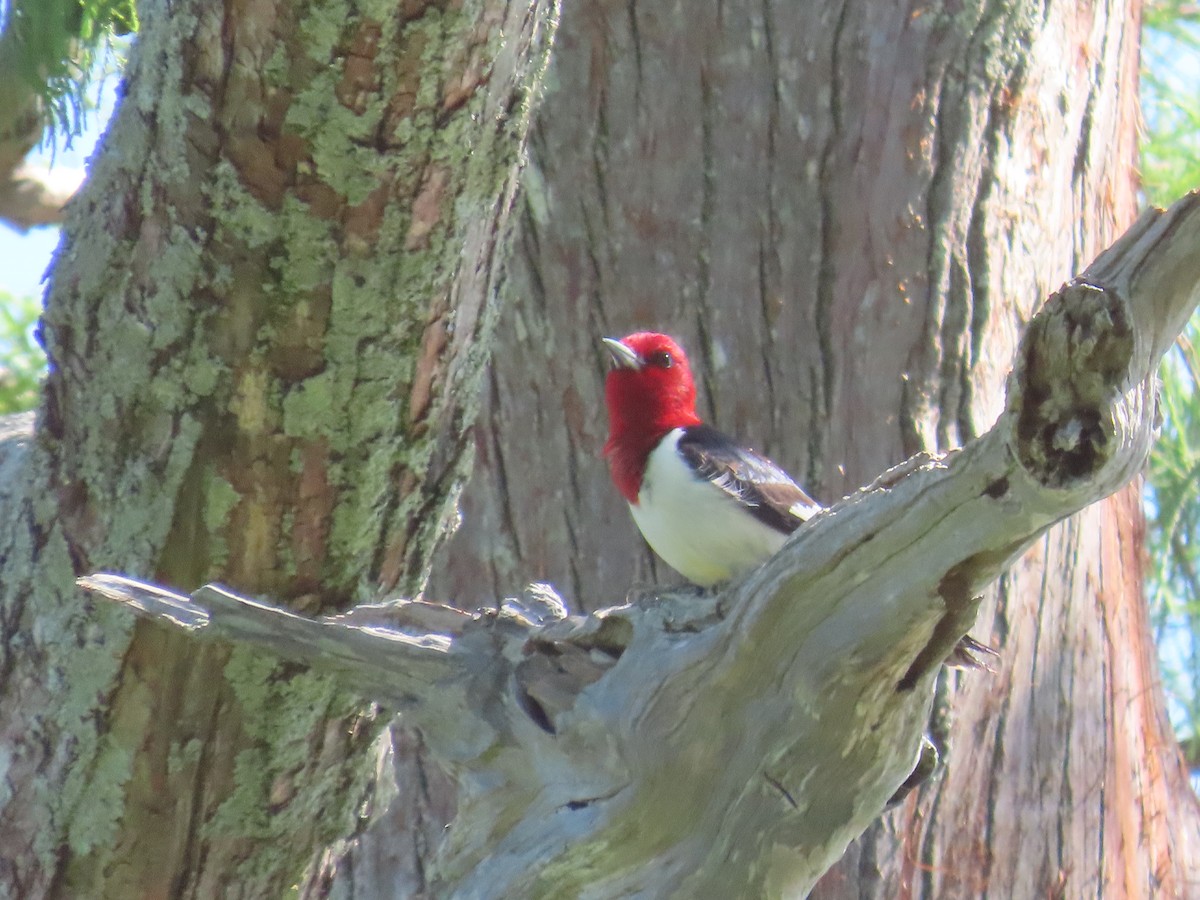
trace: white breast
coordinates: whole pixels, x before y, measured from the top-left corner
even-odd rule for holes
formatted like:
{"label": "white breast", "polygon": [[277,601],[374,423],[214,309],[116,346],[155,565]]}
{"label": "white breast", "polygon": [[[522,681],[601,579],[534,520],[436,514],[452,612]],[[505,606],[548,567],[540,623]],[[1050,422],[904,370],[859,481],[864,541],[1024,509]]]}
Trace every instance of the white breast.
{"label": "white breast", "polygon": [[635,522],[651,547],[665,562],[693,583],[704,586],[724,581],[755,567],[778,550],[786,540],[786,535],[764,524],[743,508],[727,493],[695,474],[678,452],[677,444],[684,431],[677,429],[668,434],[650,455],[637,502],[629,505]]}

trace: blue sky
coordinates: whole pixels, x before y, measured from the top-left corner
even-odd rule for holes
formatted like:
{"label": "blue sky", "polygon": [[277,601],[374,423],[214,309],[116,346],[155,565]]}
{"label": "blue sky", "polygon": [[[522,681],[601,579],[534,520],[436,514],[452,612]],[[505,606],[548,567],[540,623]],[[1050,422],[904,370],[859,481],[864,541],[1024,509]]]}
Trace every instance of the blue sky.
{"label": "blue sky", "polygon": [[[17,296],[33,296],[41,298],[43,291],[42,281],[58,241],[59,231],[56,227],[40,227],[23,234],[13,229],[0,220],[0,291]],[[33,165],[52,167],[54,171],[65,169],[83,170],[114,108],[117,79],[109,76],[101,85],[98,109],[88,113],[84,133],[73,138],[69,147],[61,139],[56,148],[42,147],[26,160]]]}

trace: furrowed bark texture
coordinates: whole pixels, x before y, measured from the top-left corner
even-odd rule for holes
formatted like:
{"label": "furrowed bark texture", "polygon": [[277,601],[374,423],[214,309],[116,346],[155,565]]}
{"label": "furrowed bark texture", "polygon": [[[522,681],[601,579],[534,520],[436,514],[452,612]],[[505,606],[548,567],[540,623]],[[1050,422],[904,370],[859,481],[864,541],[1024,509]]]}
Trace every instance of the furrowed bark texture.
{"label": "furrowed bark texture", "polygon": [[59,248],[41,334],[52,362],[34,439],[13,437],[5,454],[4,515],[0,517],[0,772],[0,896],[265,898],[328,876],[315,867],[301,877],[314,853],[361,827],[378,778],[375,715],[327,681],[254,653],[192,643],[86,603],[71,582],[82,571],[108,567],[190,587],[214,578],[315,613],[423,583],[471,453],[465,429],[473,419],[530,98],[544,66],[554,12],[550,3],[182,2],[141,4],[142,29],[127,74],[124,98]]}
{"label": "furrowed bark texture", "polygon": [[[689,3],[600,3],[564,8],[548,93],[535,124],[511,282],[514,304],[501,323],[478,436],[478,463],[463,502],[464,526],[446,548],[430,594],[483,604],[535,577],[553,582],[577,608],[605,605],[630,581],[675,578],[649,557],[603,469],[602,336],[648,327],[680,336],[697,366],[706,417],[782,462],[829,502],[915,451],[956,447],[996,419],[1019,332],[1039,302],[1130,222],[1133,216],[1138,7],[975,2],[953,7],[893,7],[868,3]],[[942,683],[932,731],[950,754],[947,771],[866,835],[817,891],[822,897],[1109,896],[1182,895],[1191,889],[1171,837],[1194,813],[1164,716],[1136,567],[1141,527],[1135,488],[1049,533],[985,599],[975,635],[1001,650],[999,674],[951,677]]]}
{"label": "furrowed bark texture", "polygon": [[[316,621],[208,585],[187,597],[105,573],[80,580],[88,589],[203,638],[242,641],[334,674],[348,687],[399,711],[457,778],[461,805],[432,871],[429,894],[441,898],[705,898],[802,896],[912,778],[943,663],[973,622],[983,589],[1052,524],[1119,489],[1140,471],[1155,436],[1154,369],[1200,299],[1200,196],[1191,195],[1164,212],[1148,211],[1102,258],[1058,291],[1028,325],[1008,380],[1005,411],[985,434],[940,459],[922,453],[816,517],[773,559],[717,595],[670,594],[575,617],[544,585],[477,616],[421,600],[369,605]],[[1172,854],[1156,870],[1157,886],[1175,889],[1190,883],[1200,851],[1200,816],[1179,811],[1165,827]],[[1120,891],[1146,886],[1143,874],[1126,868]],[[1028,882],[1017,884],[1018,896],[1040,893]],[[959,893],[987,890],[958,883]]]}

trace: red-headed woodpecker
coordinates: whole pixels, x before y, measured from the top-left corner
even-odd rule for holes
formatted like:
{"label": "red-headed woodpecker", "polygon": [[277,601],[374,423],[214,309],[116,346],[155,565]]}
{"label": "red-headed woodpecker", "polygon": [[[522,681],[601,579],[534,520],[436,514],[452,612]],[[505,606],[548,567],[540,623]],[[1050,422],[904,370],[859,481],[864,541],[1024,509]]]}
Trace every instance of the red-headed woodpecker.
{"label": "red-headed woodpecker", "polygon": [[615,363],[606,380],[606,397],[611,430],[604,449],[613,482],[627,501],[637,526],[656,554],[691,582],[703,586],[718,584],[755,567],[777,551],[791,533],[820,509],[784,471],[768,459],[702,422],[695,412],[696,389],[686,354],[673,339],[661,333],[639,332],[619,340],[603,339]]}
{"label": "red-headed woodpecker", "polygon": [[[639,332],[619,340],[604,338],[615,365],[606,378],[606,397],[611,429],[604,449],[614,484],[626,499],[636,523],[650,546],[667,564],[698,586],[711,586],[752,569],[779,550],[789,535],[821,509],[779,466],[702,422],[695,412],[696,389],[686,355],[676,342],[664,334]],[[979,656],[996,656],[996,652],[967,635],[961,638],[945,662],[951,666],[991,669]],[[900,684],[909,687],[921,671],[913,670]]]}

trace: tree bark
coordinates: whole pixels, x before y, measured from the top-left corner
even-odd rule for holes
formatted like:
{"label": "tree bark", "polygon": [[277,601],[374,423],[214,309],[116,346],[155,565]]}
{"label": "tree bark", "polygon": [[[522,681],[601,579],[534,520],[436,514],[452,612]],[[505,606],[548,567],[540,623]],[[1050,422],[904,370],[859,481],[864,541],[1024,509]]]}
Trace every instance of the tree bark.
{"label": "tree bark", "polygon": [[[534,577],[552,582],[580,609],[603,605],[630,582],[675,579],[646,552],[598,457],[604,434],[598,337],[647,327],[676,334],[698,362],[707,417],[786,464],[816,496],[830,502],[915,451],[953,448],[986,428],[1003,406],[1003,379],[1022,326],[1049,292],[1133,219],[1139,6],[1083,7],[985,2],[942,8],[841,4],[690,4],[685,17],[667,2],[565,8],[547,96],[535,125],[512,279],[514,304],[499,326],[472,482],[463,495],[463,526],[444,550],[430,595],[483,604]],[[1192,827],[1195,811],[1164,715],[1136,566],[1142,524],[1136,496],[1129,493],[1052,532],[985,598],[976,634],[1002,651],[999,674],[953,676],[942,685],[933,732],[946,742],[949,760],[944,775],[869,832],[818,890],[818,896],[1105,896],[1186,895],[1170,835]]]}
{"label": "tree bark", "polygon": [[[71,574],[110,567],[190,588],[212,577],[316,611],[422,584],[457,475],[488,323],[496,231],[514,160],[483,145],[501,113],[521,106],[537,68],[523,42],[546,9],[503,29],[514,75],[479,49],[493,6],[242,5],[150,4],[121,120],[68,229],[52,289],[45,337],[55,365],[37,441],[13,436],[2,455],[3,646],[1,880],[10,895],[271,896],[316,848],[361,826],[361,782],[387,773],[359,765],[372,723],[325,683],[245,653],[191,645],[78,600]],[[982,431],[1002,410],[1001,378],[1033,307],[1131,220],[1136,11],[994,3],[942,9],[765,4],[612,4],[569,5],[525,184],[511,314],[503,318],[478,441],[482,469],[464,504],[465,530],[435,568],[430,595],[491,604],[535,576],[556,582],[577,609],[608,605],[631,580],[659,576],[603,474],[599,336],[649,326],[676,332],[702,364],[709,417],[782,461],[829,501],[918,449],[947,449]],[[981,632],[1005,655],[1001,675],[946,685],[933,734],[950,734],[947,773],[862,842],[820,890],[874,896],[1140,895],[1152,889],[1185,893],[1194,811],[1165,725],[1133,570],[1120,567],[1137,556],[1136,502],[1128,497],[1048,536],[985,603]],[[420,754],[402,758],[400,813],[418,824],[390,881],[352,880],[385,855],[389,833],[363,844],[344,882],[329,884],[340,846],[308,874],[302,892],[381,897],[419,891],[449,801]]]}
{"label": "tree bark", "polygon": [[[318,622],[206,587],[187,598],[104,573],[82,581],[90,589],[198,635],[246,642],[335,674],[351,688],[401,712],[456,775],[462,805],[435,868],[434,897],[803,897],[845,848],[922,769],[935,678],[975,618],[982,589],[1052,523],[1117,489],[1142,467],[1155,434],[1154,370],[1200,298],[1200,198],[1192,195],[1165,212],[1149,212],[1088,270],[1062,288],[1030,323],[1008,379],[1006,409],[988,433],[941,459],[920,455],[813,519],[762,569],[707,598],[686,591],[577,617],[568,615],[560,600],[541,588],[495,612],[475,616],[419,600],[362,608]],[[1153,876],[1176,888],[1195,877],[1200,819],[1178,815],[1164,837],[1174,853]],[[1146,886],[1126,867],[1121,888]]]}
{"label": "tree bark", "polygon": [[141,32],[129,64],[124,96],[83,195],[74,202],[59,250],[41,332],[51,363],[34,440],[19,432],[6,445],[0,537],[1,768],[0,895],[34,897],[270,897],[297,884],[313,854],[359,829],[375,789],[378,717],[327,681],[246,651],[202,647],[82,602],[73,576],[107,567],[192,587],[215,578],[316,613],[424,583],[470,456],[468,443],[528,113],[544,64],[554,12],[550,3],[197,3],[142,3]]}

